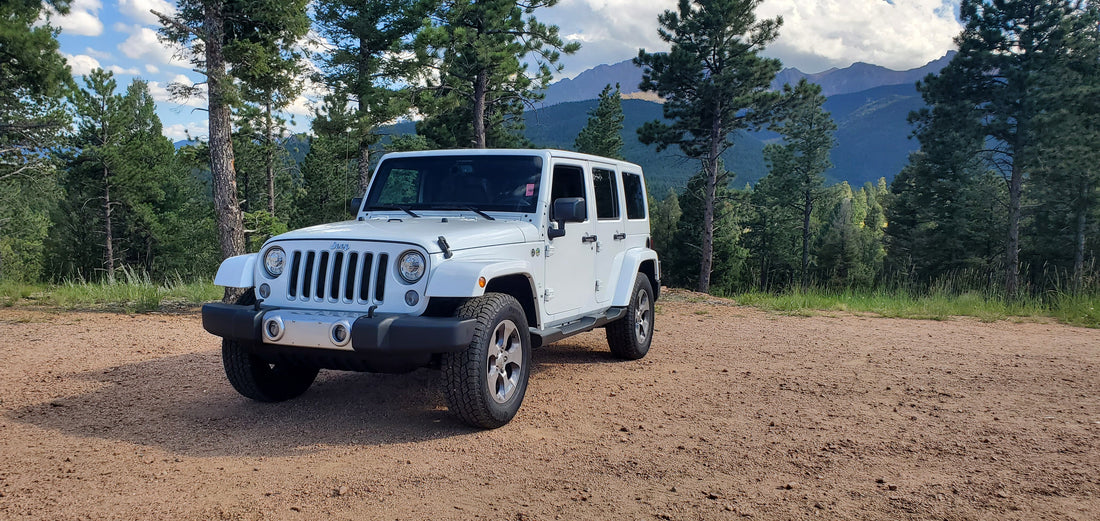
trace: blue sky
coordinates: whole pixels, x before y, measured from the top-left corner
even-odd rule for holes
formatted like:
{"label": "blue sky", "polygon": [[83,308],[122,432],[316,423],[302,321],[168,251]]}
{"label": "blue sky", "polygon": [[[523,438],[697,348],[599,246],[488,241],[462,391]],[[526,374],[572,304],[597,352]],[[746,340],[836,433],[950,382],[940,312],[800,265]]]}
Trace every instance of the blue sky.
{"label": "blue sky", "polygon": [[[764,0],[757,10],[758,17],[784,17],[779,39],[771,45],[766,53],[808,73],[862,61],[901,70],[920,66],[939,57],[954,47],[952,39],[962,28],[957,19],[957,0]],[[149,10],[173,12],[175,0],[73,0],[69,16],[52,18],[53,25],[61,28],[61,50],[78,78],[98,66],[114,72],[122,87],[136,77],[147,81],[154,97],[158,100],[158,112],[165,125],[165,134],[174,140],[182,139],[187,131],[194,137],[205,138],[207,117],[202,108],[205,100],[170,101],[166,87],[173,82],[194,82],[202,80],[187,61],[174,56],[174,51],[157,39],[158,23]],[[564,77],[572,77],[600,63],[614,63],[634,57],[642,46],[650,51],[665,50],[656,32],[656,16],[664,10],[675,8],[676,0],[561,0],[557,6],[535,13],[541,21],[558,25],[565,38],[583,43],[577,55],[563,57]],[[311,101],[317,89],[311,89],[288,110],[296,130],[308,130]]]}

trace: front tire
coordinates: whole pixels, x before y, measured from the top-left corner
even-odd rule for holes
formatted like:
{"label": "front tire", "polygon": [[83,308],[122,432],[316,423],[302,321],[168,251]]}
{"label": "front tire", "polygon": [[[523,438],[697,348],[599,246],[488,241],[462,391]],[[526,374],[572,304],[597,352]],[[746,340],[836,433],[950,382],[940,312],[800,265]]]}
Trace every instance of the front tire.
{"label": "front tire", "polygon": [[507,424],[517,413],[524,397],[528,381],[531,356],[531,342],[527,319],[522,307],[514,297],[499,293],[488,293],[481,297],[470,299],[456,310],[455,315],[464,319],[476,319],[477,323],[472,341],[462,352],[443,354],[442,361],[443,390],[450,410],[464,423],[481,428],[496,428]]}
{"label": "front tire", "polygon": [[[285,362],[270,362],[254,354],[250,343],[231,339],[222,339],[222,357],[224,370],[231,385],[243,396],[261,402],[278,402],[288,400],[301,395],[311,386],[318,373],[318,368]],[[249,290],[237,300],[236,305],[251,305],[256,302],[253,290]]]}
{"label": "front tire", "polygon": [[655,303],[652,285],[648,277],[639,272],[633,289],[626,315],[622,318],[606,326],[606,335],[611,352],[617,357],[629,360],[635,360],[643,358],[648,352],[652,340],[655,311]]}

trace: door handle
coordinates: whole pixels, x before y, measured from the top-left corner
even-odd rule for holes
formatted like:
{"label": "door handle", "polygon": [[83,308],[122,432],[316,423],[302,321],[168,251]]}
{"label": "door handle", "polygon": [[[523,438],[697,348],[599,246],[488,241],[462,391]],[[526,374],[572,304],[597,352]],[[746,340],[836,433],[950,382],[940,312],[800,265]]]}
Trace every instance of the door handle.
{"label": "door handle", "polygon": [[597,240],[597,236],[595,235],[584,235],[582,239],[582,243],[589,243],[596,242]]}
{"label": "door handle", "polygon": [[626,238],[626,234],[622,232],[618,233],[617,233],[613,235],[614,240],[623,240]]}

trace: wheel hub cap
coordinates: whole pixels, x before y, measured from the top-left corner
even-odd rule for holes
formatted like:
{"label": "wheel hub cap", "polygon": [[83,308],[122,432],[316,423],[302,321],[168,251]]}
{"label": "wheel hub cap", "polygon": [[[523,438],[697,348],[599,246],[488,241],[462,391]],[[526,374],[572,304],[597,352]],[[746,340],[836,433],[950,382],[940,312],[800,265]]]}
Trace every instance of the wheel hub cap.
{"label": "wheel hub cap", "polygon": [[487,371],[487,386],[490,395],[496,403],[506,403],[516,392],[521,376],[523,359],[522,346],[519,331],[515,323],[510,320],[504,320],[497,325],[492,334],[488,350]]}
{"label": "wheel hub cap", "polygon": [[651,330],[651,318],[650,300],[648,294],[644,291],[639,291],[636,298],[635,315],[635,331],[636,339],[639,344],[644,344],[648,338]]}

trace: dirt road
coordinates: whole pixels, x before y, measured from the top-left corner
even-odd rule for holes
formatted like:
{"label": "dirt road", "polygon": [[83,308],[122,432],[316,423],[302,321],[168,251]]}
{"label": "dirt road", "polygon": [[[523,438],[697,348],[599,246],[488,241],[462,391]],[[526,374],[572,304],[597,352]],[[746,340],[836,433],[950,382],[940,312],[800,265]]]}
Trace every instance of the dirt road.
{"label": "dirt road", "polygon": [[612,360],[600,330],[537,350],[529,393],[517,418],[502,429],[484,432],[461,427],[444,409],[437,372],[425,370],[402,376],[325,372],[305,396],[283,404],[255,404],[234,393],[221,371],[218,339],[203,332],[197,314],[118,315],[0,308],[0,519],[288,519],[499,519],[506,520],[597,519],[1100,519],[1100,331],[1042,323],[896,320],[848,315],[805,317],[780,316],[683,294],[660,302],[654,347],[641,362]]}

